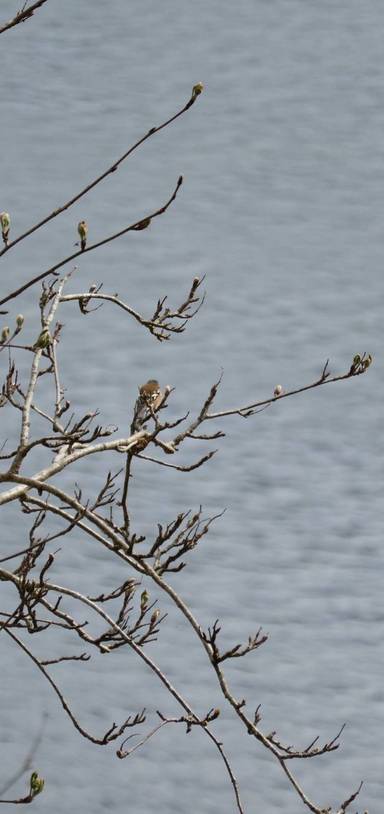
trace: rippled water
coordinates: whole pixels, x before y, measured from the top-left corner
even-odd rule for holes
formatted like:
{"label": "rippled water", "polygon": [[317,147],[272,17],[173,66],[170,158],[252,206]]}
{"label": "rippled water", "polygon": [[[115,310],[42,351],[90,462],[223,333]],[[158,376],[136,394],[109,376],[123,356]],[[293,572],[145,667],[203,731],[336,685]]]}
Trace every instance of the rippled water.
{"label": "rippled water", "polygon": [[[72,304],[61,308],[66,337],[60,346],[63,380],[75,409],[99,408],[104,422],[126,428],[139,383],[153,375],[176,388],[169,413],[174,417],[199,406],[222,367],[225,372],[217,406],[235,406],[268,396],[278,382],[288,388],[315,380],[328,357],[333,372],[345,371],[356,352],[370,351],[376,362],[367,376],[284,401],[248,421],[227,419],[219,454],[203,469],[177,478],[172,471],[138,465],[133,496],[136,529],[150,532],[156,522],[203,502],[207,515],[228,508],[199,549],[191,553],[189,569],[173,581],[205,627],[220,616],[227,643],[237,643],[261,624],[271,637],[261,651],[227,667],[233,691],[248,698],[250,711],[261,702],[265,731],[276,729],[283,740],[305,747],[317,733],[325,742],[347,723],[341,751],[296,767],[306,791],[322,804],[338,804],[364,779],[360,808],[379,813],[383,790],[383,673],[382,526],[383,448],[381,411],[384,397],[382,347],[384,163],[384,7],[379,1],[277,0],[232,3],[174,0],[165,3],[111,0],[108,4],[50,0],[32,20],[1,36],[2,115],[0,208],[11,212],[15,235],[72,195],[150,128],[181,107],[195,82],[203,81],[207,89],[190,112],[152,140],[88,197],[2,258],[1,290],[5,293],[70,253],[78,220],[86,217],[93,241],[164,204],[181,172],[186,181],[173,208],[146,231],[129,235],[81,259],[73,291],[103,279],[105,290],[120,293],[133,307],[150,314],[160,294],[179,304],[194,275],[206,274],[207,303],[184,335],[163,346],[107,307],[82,320]],[[49,716],[37,761],[48,787],[36,804],[41,812],[160,812],[233,812],[233,796],[218,756],[202,733],[166,729],[127,762],[81,740],[61,713],[54,696],[22,654],[2,640],[0,722],[3,778],[21,761],[45,711]],[[138,670],[133,655],[121,653],[112,658],[53,668],[83,721],[96,734],[146,705],[151,723],[158,708],[171,715],[180,713],[150,675]],[[277,766],[240,728],[225,708],[216,729],[227,745],[248,812],[297,814],[302,808]],[[192,635],[171,609],[162,644],[151,651],[200,713],[222,703],[216,684]],[[118,584],[122,569],[93,544],[77,537],[63,544],[55,566],[55,579],[92,591]],[[2,515],[1,552],[24,543],[25,524],[11,505]],[[34,290],[10,312],[25,311],[27,339],[33,340],[37,327]],[[90,496],[102,480],[94,465],[84,463],[75,471]],[[12,412],[1,410],[2,439],[13,437]],[[13,16],[15,3],[2,0],[1,19]],[[36,652],[52,653],[53,645],[35,642]],[[73,653],[71,641],[63,638],[63,648]]]}

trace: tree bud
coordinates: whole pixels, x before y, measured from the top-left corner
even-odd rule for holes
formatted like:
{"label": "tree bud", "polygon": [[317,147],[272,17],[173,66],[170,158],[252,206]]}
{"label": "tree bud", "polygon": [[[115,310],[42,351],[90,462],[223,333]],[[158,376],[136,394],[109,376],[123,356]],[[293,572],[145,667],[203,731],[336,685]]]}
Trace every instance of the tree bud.
{"label": "tree bud", "polygon": [[0,219],[1,227],[3,232],[7,230],[9,230],[10,224],[10,217],[9,213],[5,212],[1,212],[3,213],[0,213]]}
{"label": "tree bud", "polygon": [[2,233],[3,243],[4,241],[5,246],[8,246],[8,239],[10,227],[10,218],[9,213],[3,211],[0,215],[0,221]]}
{"label": "tree bud", "polygon": [[80,238],[86,238],[88,230],[88,229],[87,225],[85,221],[80,221],[78,225],[78,231]]}
{"label": "tree bud", "polygon": [[199,83],[195,84],[192,90],[192,96],[195,100],[197,97],[197,96],[201,94],[204,88],[204,86],[201,82],[197,82]]}
{"label": "tree bud", "polygon": [[88,228],[87,222],[83,220],[78,223],[78,233],[80,238],[80,242],[81,250],[84,251],[86,247]]}
{"label": "tree bud", "polygon": [[8,326],[6,326],[2,329],[0,341],[2,345],[3,344],[9,339],[10,334],[10,330]]}
{"label": "tree bud", "polygon": [[140,607],[142,612],[144,612],[148,604],[149,598],[149,592],[146,590],[144,590],[141,595],[140,602]]}
{"label": "tree bud", "polygon": [[47,328],[46,328],[41,331],[41,332],[34,346],[34,349],[44,349],[48,348],[52,341],[49,332]]}
{"label": "tree bud", "polygon": [[44,779],[40,777],[37,772],[32,772],[30,779],[30,792],[32,797],[34,797],[41,793],[44,787],[45,783]]}
{"label": "tree bud", "polygon": [[279,397],[282,393],[283,390],[282,385],[278,384],[274,389],[274,395],[275,397]]}
{"label": "tree bud", "polygon": [[155,609],[151,616],[150,625],[152,627],[154,627],[156,624],[158,620],[160,615],[160,611],[159,609]]}
{"label": "tree bud", "polygon": [[16,318],[16,327],[18,332],[22,329],[24,322],[24,317],[22,314],[18,314]]}
{"label": "tree bud", "polygon": [[148,228],[151,222],[151,218],[147,217],[149,218],[145,218],[132,228],[137,231],[140,231],[145,229]]}

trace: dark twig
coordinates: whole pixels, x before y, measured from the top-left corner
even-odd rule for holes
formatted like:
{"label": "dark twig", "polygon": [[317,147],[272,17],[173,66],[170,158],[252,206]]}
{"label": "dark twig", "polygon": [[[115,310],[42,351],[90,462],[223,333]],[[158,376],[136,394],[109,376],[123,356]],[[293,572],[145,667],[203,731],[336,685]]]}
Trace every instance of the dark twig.
{"label": "dark twig", "polygon": [[[283,399],[318,387],[324,384],[337,382],[349,379],[355,376],[360,375],[367,370],[371,362],[366,366],[360,366],[356,369],[353,365],[347,373],[331,377],[326,371],[328,364],[328,359],[318,380],[308,385],[288,391],[264,400],[256,402],[246,406],[218,412],[205,414],[205,419],[210,420],[232,415],[239,415],[243,417],[248,417],[255,413],[260,407],[267,406]],[[365,353],[361,360],[365,361],[364,360]]]}
{"label": "dark twig", "polygon": [[15,17],[1,27],[0,28],[0,34],[26,20],[33,16],[35,10],[40,7],[48,1],[46,0],[38,0],[30,6],[26,8],[25,7],[15,15]]}
{"label": "dark twig", "polygon": [[56,659],[46,660],[40,660],[40,664],[43,666],[47,666],[60,663],[66,661],[89,661],[91,657],[90,654],[83,653],[78,656],[63,656]]}
{"label": "dark twig", "polygon": [[[141,715],[136,715],[133,721],[130,717],[118,728],[114,722],[110,728],[100,739],[92,735],[80,725],[61,692],[56,684],[44,668],[42,664],[32,653],[20,639],[5,626],[4,630],[30,658],[42,673],[49,683],[58,697],[63,708],[80,734],[93,743],[99,745],[105,745],[110,742],[121,736],[127,727],[142,723],[144,719]],[[140,716],[143,719],[139,720]]]}
{"label": "dark twig", "polygon": [[61,297],[61,302],[68,302],[77,301],[83,314],[87,314],[98,309],[88,309],[89,301],[98,300],[102,302],[109,302],[125,311],[140,324],[149,330],[152,335],[159,341],[169,340],[172,334],[179,334],[184,332],[187,322],[192,319],[199,311],[204,301],[204,296],[196,293],[204,278],[194,278],[186,301],[175,310],[165,307],[166,297],[159,301],[152,317],[148,319],[142,316],[130,306],[119,298],[117,294],[112,295],[101,293],[97,290],[78,294],[70,294]]}
{"label": "dark twig", "polygon": [[119,231],[95,243],[88,246],[84,249],[73,253],[44,272],[31,279],[0,301],[0,306],[18,296],[23,292],[38,282],[50,275],[55,274],[58,270],[78,256],[83,255],[100,247],[114,240],[131,231],[139,231],[145,223],[146,227],[155,218],[165,213],[175,199],[183,180],[182,176],[180,176],[174,191],[166,203],[161,207],[153,212],[148,216],[139,220]]}
{"label": "dark twig", "polygon": [[360,792],[363,785],[363,781],[361,781],[356,791],[348,798],[342,803],[340,810],[340,814],[344,814],[344,813],[353,801],[356,799]]}
{"label": "dark twig", "polygon": [[213,457],[217,452],[217,450],[213,450],[201,458],[196,462],[188,466],[186,464],[185,466],[167,463],[167,462],[139,453],[136,457],[158,464],[162,466],[174,469],[181,472],[189,472],[201,466]]}
{"label": "dark twig", "polygon": [[[142,144],[153,135],[159,132],[180,117],[193,105],[196,100],[197,96],[192,93],[192,95],[184,107],[160,125],[152,128],[132,146],[116,161],[95,179],[79,192],[65,203],[54,210],[47,216],[30,228],[24,233],[9,243],[7,247],[0,252],[0,256],[21,241],[69,208],[92,189],[102,181],[110,174],[116,171],[120,164],[124,161]],[[37,7],[48,0],[41,0],[36,5]]]}

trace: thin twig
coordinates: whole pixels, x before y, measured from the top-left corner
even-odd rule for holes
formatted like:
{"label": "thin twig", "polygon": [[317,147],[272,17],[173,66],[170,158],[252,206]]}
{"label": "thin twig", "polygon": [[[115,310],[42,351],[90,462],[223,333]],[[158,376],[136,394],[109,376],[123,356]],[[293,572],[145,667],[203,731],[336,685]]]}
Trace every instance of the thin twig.
{"label": "thin twig", "polygon": [[[116,171],[120,164],[124,161],[142,144],[152,136],[159,132],[177,119],[190,108],[197,98],[193,94],[184,107],[160,125],[152,128],[132,146],[116,161],[95,179],[84,188],[65,203],[55,209],[47,216],[30,228],[24,233],[12,241],[0,252],[0,256],[21,241],[69,208],[92,189],[102,181],[110,174]],[[40,0],[39,5],[48,0]]]}
{"label": "thin twig", "polygon": [[246,406],[213,413],[207,413],[205,416],[206,420],[215,419],[233,415],[239,415],[246,418],[259,408],[265,406],[267,406],[283,399],[321,386],[325,384],[337,382],[349,379],[355,376],[357,374],[349,372],[338,376],[321,378],[310,384],[293,390],[281,393],[279,396],[274,396],[268,399],[256,402]]}
{"label": "thin twig", "polygon": [[217,450],[213,450],[196,462],[188,466],[177,465],[171,464],[161,460],[139,453],[136,457],[155,463],[162,466],[174,469],[178,471],[185,472],[189,472],[201,466],[213,457],[217,452]]}
{"label": "thin twig", "polygon": [[1,27],[0,28],[0,34],[26,20],[33,16],[35,10],[43,5],[48,0],[38,0],[27,8],[24,8],[19,12],[15,15],[15,17]]}
{"label": "thin twig", "polygon": [[[179,704],[192,718],[198,722],[199,718],[157,665],[125,632],[106,612],[90,599],[77,591],[51,583],[44,583],[44,590],[53,591],[62,595],[68,595],[91,608],[109,624],[117,632],[156,675]],[[215,744],[225,764],[235,795],[237,807],[240,814],[244,814],[239,794],[237,782],[221,744],[208,727],[204,725],[202,729]],[[7,632],[32,659],[38,668],[43,672],[58,696],[65,710],[78,730],[82,729],[71,712],[62,695],[50,677],[20,639],[8,629],[4,628]],[[0,577],[9,579],[17,585],[20,579],[10,572],[0,569]],[[96,743],[103,742],[85,733],[85,737]]]}
{"label": "thin twig", "polygon": [[142,218],[125,228],[95,243],[88,246],[83,250],[77,251],[60,261],[44,272],[31,279],[0,301],[0,306],[13,299],[38,282],[55,273],[61,268],[76,258],[94,250],[102,246],[115,240],[131,231],[137,231],[144,227],[143,224],[149,225],[150,221],[159,216],[165,213],[176,197],[179,189],[182,183],[182,176],[180,176],[174,191],[166,203],[161,207],[150,214]]}
{"label": "thin twig", "polygon": [[29,657],[47,680],[58,697],[63,708],[77,730],[82,735],[93,743],[99,745],[105,745],[111,741],[119,738],[129,724],[130,719],[127,719],[118,729],[114,723],[111,728],[107,731],[103,737],[99,738],[92,735],[80,725],[58,687],[52,678],[44,668],[42,664],[33,654],[16,634],[10,631],[8,627],[3,627],[4,630],[18,645]]}

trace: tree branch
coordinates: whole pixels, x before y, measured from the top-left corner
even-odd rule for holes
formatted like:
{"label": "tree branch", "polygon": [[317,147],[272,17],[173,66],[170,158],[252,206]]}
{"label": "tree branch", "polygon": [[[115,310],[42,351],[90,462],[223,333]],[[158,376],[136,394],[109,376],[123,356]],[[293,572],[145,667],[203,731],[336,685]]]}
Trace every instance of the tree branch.
{"label": "tree branch", "polygon": [[[89,598],[74,590],[51,583],[44,583],[44,591],[53,591],[62,595],[70,596],[94,610],[94,612],[106,621],[118,633],[155,674],[178,703],[197,724],[201,721],[181,695],[175,688],[160,669],[141,647],[137,645],[107,613]],[[234,791],[239,814],[244,814],[239,794],[237,783],[221,744],[212,733],[206,725],[202,729],[215,744],[225,764]],[[13,638],[32,659],[36,665],[45,675],[53,687],[67,713],[80,733],[81,729],[64,700],[62,695],[52,680],[22,642],[8,629],[4,629]],[[10,572],[0,569],[0,579],[8,579],[16,585],[20,579]],[[96,743],[102,743],[111,734],[111,730],[105,735],[103,740],[95,739],[87,733],[84,736]],[[129,723],[125,722],[124,728]],[[122,727],[118,733],[121,734]]]}
{"label": "tree branch", "polygon": [[180,176],[174,191],[166,203],[161,207],[150,214],[119,231],[85,248],[73,253],[67,257],[60,261],[44,272],[31,279],[17,289],[12,292],[0,301],[1,305],[15,298],[30,287],[44,279],[48,276],[55,273],[61,268],[76,258],[115,240],[131,231],[140,231],[148,227],[153,219],[165,213],[176,197],[183,180],[182,176]]}
{"label": "tree branch", "polygon": [[[22,10],[15,15],[15,17],[1,27],[0,28],[0,34],[32,17],[36,9],[40,7],[48,1],[46,0],[38,0],[29,7],[25,8],[25,3]],[[0,256],[2,253],[0,251]]]}
{"label": "tree branch", "polygon": [[[59,207],[55,209],[48,215],[31,227],[24,233],[12,241],[0,252],[0,256],[11,249],[18,243],[69,208],[103,180],[110,174],[116,171],[120,164],[124,162],[138,147],[151,137],[172,123],[186,112],[194,103],[197,97],[193,92],[191,96],[185,105],[175,114],[160,125],[153,127],[131,147],[115,162],[79,192]],[[36,7],[48,0],[39,0]],[[13,25],[18,24],[13,22]]]}

